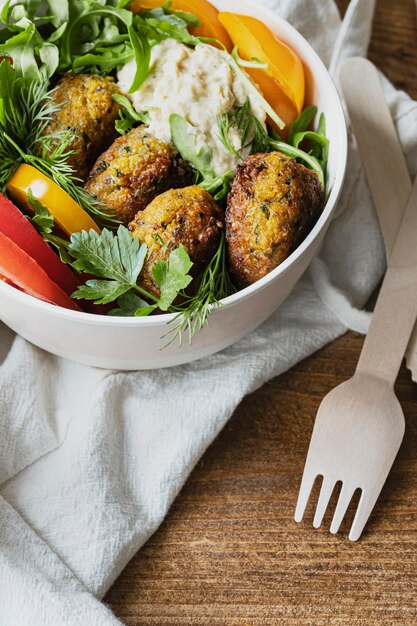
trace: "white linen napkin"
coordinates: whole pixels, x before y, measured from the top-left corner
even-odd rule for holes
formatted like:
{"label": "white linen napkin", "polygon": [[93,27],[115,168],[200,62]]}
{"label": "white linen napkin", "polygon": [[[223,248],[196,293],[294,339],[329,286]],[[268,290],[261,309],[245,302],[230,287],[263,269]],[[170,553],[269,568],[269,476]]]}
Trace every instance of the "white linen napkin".
{"label": "white linen napkin", "polygon": [[[195,464],[225,424],[244,396],[345,332],[347,326],[366,328],[367,317],[352,308],[364,304],[382,276],[385,260],[382,239],[358,157],[352,141],[347,183],[339,209],[322,249],[321,256],[282,307],[262,327],[224,352],[193,364],[161,371],[126,373],[103,371],[67,362],[32,346],[0,324],[0,625],[4,626],[109,626],[121,623],[99,601],[130,559],[157,528]],[[374,1],[353,0],[344,29],[333,0],[262,0],[302,32],[329,66],[336,41],[334,71],[345,54],[366,54]],[[385,83],[386,91],[413,176],[417,172],[417,104]]]}

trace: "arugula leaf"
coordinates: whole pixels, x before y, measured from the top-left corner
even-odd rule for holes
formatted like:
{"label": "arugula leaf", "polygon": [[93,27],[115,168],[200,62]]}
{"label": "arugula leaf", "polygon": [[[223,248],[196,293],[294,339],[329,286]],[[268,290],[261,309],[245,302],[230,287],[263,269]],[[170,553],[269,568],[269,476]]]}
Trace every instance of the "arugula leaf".
{"label": "arugula leaf", "polygon": [[198,184],[201,188],[205,190],[212,195],[215,201],[219,201],[225,198],[229,194],[231,182],[234,176],[234,171],[228,171],[224,175],[210,179],[204,180]]}
{"label": "arugula leaf", "polygon": [[188,273],[193,265],[187,252],[182,243],[178,248],[172,251],[169,256],[168,261],[160,260],[155,262],[152,268],[152,273],[155,280],[160,289],[161,294],[157,307],[163,311],[168,311],[181,290],[185,290],[191,282],[192,278]]}
{"label": "arugula leaf", "polygon": [[149,73],[150,68],[151,50],[147,37],[139,31],[136,31],[133,27],[129,26],[128,31],[134,52],[137,70],[131,87],[129,91],[131,93],[137,91],[146,79]]}
{"label": "arugula leaf", "polygon": [[197,138],[195,128],[181,116],[177,114],[172,114],[169,119],[171,131],[172,140],[182,158],[192,164],[195,169],[200,172],[204,179],[208,178],[210,179],[214,178],[214,174],[211,163],[212,155],[212,151],[210,147],[203,144],[197,145]]}
{"label": "arugula leaf", "polygon": [[310,106],[305,109],[297,118],[291,125],[289,134],[288,141],[291,145],[294,145],[294,137],[298,134],[307,131],[317,114],[318,110],[316,106]]}
{"label": "arugula leaf", "polygon": [[26,86],[29,86],[31,82],[37,82],[48,79],[53,75],[57,68],[58,52],[56,48],[53,44],[45,42],[37,30],[34,24],[30,23],[26,29],[11,37],[5,42],[0,45],[0,57],[7,57],[12,59],[13,63],[13,67],[19,75],[23,77]]}
{"label": "arugula leaf", "polygon": [[191,35],[188,30],[188,22],[174,12],[168,14],[160,8],[145,12],[135,17],[135,25],[138,29],[142,26],[143,32],[146,32],[149,38],[157,42],[161,41],[168,38],[172,38],[187,45],[194,46],[202,43],[202,39]]}
{"label": "arugula leaf", "polygon": [[294,137],[293,142],[294,147],[298,148],[302,142],[306,140],[312,143],[313,147],[311,153],[320,163],[322,168],[325,169],[327,165],[329,153],[329,147],[330,143],[328,139],[323,135],[317,132],[310,131],[306,131],[301,133],[297,133]]}
{"label": "arugula leaf", "polygon": [[98,2],[86,1],[70,2],[69,21],[68,25],[60,41],[60,61],[59,70],[64,71],[86,67],[95,67],[99,70],[108,73],[134,56],[134,46],[137,42],[133,43],[129,31],[133,24],[133,15],[131,11]]}
{"label": "arugula leaf", "polygon": [[130,131],[135,126],[139,123],[149,123],[149,115],[147,112],[137,113],[129,99],[125,96],[119,94],[115,94],[111,97],[124,108],[119,112],[119,118],[116,122],[115,126],[116,130],[119,134],[123,135]]}

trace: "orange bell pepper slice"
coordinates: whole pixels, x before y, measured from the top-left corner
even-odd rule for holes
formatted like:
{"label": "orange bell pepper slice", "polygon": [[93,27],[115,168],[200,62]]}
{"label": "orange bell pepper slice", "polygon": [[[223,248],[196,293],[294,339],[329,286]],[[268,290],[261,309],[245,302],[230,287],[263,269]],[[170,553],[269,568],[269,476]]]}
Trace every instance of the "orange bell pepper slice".
{"label": "orange bell pepper slice", "polygon": [[71,295],[81,283],[80,279],[76,276],[72,270],[60,260],[26,217],[15,207],[13,203],[0,193],[0,232],[10,239],[39,264],[52,280],[64,290],[67,294]]}
{"label": "orange bell pepper slice", "polygon": [[7,281],[12,283],[28,294],[47,302],[69,309],[76,311],[82,311],[77,305],[57,284],[53,282],[42,268],[25,252],[10,239],[0,232],[0,273]]}
{"label": "orange bell pepper slice", "polygon": [[58,226],[69,236],[76,232],[80,232],[84,230],[88,231],[92,229],[99,233],[101,232],[98,226],[88,214],[62,189],[52,180],[32,166],[22,163],[10,179],[7,185],[7,191],[11,198],[17,203],[26,207],[29,212],[34,212],[27,196],[30,190],[35,198],[39,200],[49,211],[54,218]]}
{"label": "orange bell pepper slice", "polygon": [[[216,39],[220,41],[226,48],[230,52],[233,48],[232,42],[227,32],[218,19],[219,12],[215,7],[206,0],[173,0],[172,5],[172,10],[182,11],[194,14],[201,22],[200,26],[190,28],[190,33],[195,36],[200,37]],[[163,4],[162,0],[134,0],[128,6],[134,13],[138,13],[142,11],[149,10],[159,7]]]}
{"label": "orange bell pepper slice", "polygon": [[218,18],[230,36],[240,55],[245,60],[256,59],[266,64],[268,68],[245,68],[245,70],[259,86],[265,98],[287,125],[290,125],[303,110],[305,99],[305,88],[306,83],[303,65],[297,54],[289,47],[277,38],[262,22],[255,18],[226,12],[220,12]]}

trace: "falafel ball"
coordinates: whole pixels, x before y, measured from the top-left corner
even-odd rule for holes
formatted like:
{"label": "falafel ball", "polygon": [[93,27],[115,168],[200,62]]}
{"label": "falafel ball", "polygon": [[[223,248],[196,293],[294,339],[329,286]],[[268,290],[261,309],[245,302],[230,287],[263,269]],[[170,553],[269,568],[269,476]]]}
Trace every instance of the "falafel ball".
{"label": "falafel ball", "polygon": [[146,209],[138,213],[135,219],[128,227],[133,236],[138,238],[141,243],[146,243],[151,253],[145,264],[139,279],[139,285],[159,298],[160,292],[158,286],[153,279],[152,266],[157,260],[167,260],[171,251],[177,248],[182,244],[187,251],[194,265],[191,272],[194,277],[198,276],[206,267],[217,251],[224,228],[224,215],[222,209],[218,206],[209,193],[197,186],[191,186],[183,189],[170,190],[160,195],[149,204]]}
{"label": "falafel ball", "polygon": [[69,129],[74,132],[75,138],[69,149],[75,153],[69,157],[69,163],[79,178],[85,181],[91,168],[99,155],[111,144],[116,137],[115,122],[122,107],[112,99],[112,95],[121,93],[112,78],[90,75],[67,73],[58,83],[53,93],[54,104],[58,105],[59,109],[54,113],[52,120],[45,130],[45,136]]}
{"label": "falafel ball", "polygon": [[304,239],[313,227],[319,216],[324,197],[323,190],[317,174],[278,151],[266,154],[256,154],[249,157],[239,166],[228,199],[226,214],[226,230],[229,270],[233,279],[238,286],[243,287],[249,286],[265,276],[287,258]]}
{"label": "falafel ball", "polygon": [[115,215],[122,223],[127,224],[132,220],[138,212],[144,210],[155,197],[170,189],[185,187],[193,182],[193,175],[191,169],[182,159],[173,147],[151,135],[144,125],[134,129],[127,134],[117,139],[113,144],[97,161],[89,177],[85,188],[109,206],[115,209]]}

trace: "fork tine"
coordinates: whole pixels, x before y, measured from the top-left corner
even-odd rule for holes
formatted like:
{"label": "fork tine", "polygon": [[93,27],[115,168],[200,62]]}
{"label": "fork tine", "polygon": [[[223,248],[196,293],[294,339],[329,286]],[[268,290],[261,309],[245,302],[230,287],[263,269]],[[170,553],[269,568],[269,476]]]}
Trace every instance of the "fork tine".
{"label": "fork tine", "polygon": [[313,487],[318,475],[313,472],[310,472],[305,468],[300,488],[297,502],[295,515],[294,520],[298,523],[302,521],[309,498]]}
{"label": "fork tine", "polygon": [[326,478],[326,476],[324,476],[322,485],[317,506],[314,518],[313,524],[314,528],[319,528],[321,525],[328,505],[335,486],[336,482]]}
{"label": "fork tine", "polygon": [[373,493],[373,497],[369,498],[365,492],[362,493],[352,526],[350,531],[349,538],[352,541],[357,541],[360,537],[371,513],[379,496],[380,492],[377,490],[370,493]]}
{"label": "fork tine", "polygon": [[341,524],[351,501],[356,489],[349,488],[343,483],[335,511],[331,525],[330,530],[331,534],[336,534],[339,530]]}

